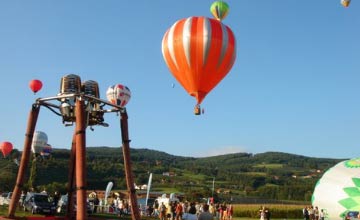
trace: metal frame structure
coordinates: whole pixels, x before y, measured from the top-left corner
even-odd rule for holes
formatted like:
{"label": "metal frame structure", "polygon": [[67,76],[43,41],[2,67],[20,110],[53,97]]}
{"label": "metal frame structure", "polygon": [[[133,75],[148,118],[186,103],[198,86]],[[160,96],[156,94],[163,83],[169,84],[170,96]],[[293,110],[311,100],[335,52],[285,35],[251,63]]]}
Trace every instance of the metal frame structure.
{"label": "metal frame structure", "polygon": [[[68,181],[68,205],[66,219],[87,220],[86,199],[87,180],[86,169],[86,127],[94,125],[99,125],[108,126],[103,121],[103,117],[104,113],[109,113],[113,112],[120,113],[120,123],[125,173],[128,193],[132,211],[131,210],[132,220],[140,220],[140,216],[132,172],[130,154],[130,143],[128,131],[128,116],[125,108],[119,106],[82,92],[69,94],[59,94],[58,96],[46,98],[40,98],[33,104],[28,117],[28,122],[25,137],[24,147],[19,167],[16,183],[13,191],[13,195],[9,205],[8,218],[15,218],[15,212],[23,186],[25,177],[25,173],[31,153],[31,147],[34,133],[41,105],[46,107],[56,114],[63,117],[63,122],[65,126],[76,124],[71,146]],[[72,116],[68,119],[69,115],[65,114],[62,108],[63,100],[72,99],[75,103],[71,106]],[[73,209],[74,199],[74,192],[76,192],[77,207],[76,216]],[[106,105],[111,106],[113,109],[106,110],[102,108]],[[54,101],[61,102],[60,106],[51,102]],[[71,124],[64,123],[70,120]],[[95,105],[99,106],[96,108],[91,108]]]}

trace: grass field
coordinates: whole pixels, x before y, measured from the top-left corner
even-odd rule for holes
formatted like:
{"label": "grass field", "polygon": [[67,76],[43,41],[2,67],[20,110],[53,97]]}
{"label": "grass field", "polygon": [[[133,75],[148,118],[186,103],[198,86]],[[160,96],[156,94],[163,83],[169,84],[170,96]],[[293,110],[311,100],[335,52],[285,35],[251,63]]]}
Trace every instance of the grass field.
{"label": "grass field", "polygon": [[[264,204],[271,212],[272,220],[278,219],[285,220],[291,219],[293,220],[298,219],[302,219],[302,211],[303,205],[292,205],[270,204]],[[234,215],[233,220],[250,220],[259,219],[259,214],[260,204],[234,204]],[[89,219],[131,219],[131,216],[122,217],[118,217],[114,214],[98,213],[100,214],[94,214],[89,216]],[[25,212],[21,209],[19,207],[16,211],[16,217],[35,216],[42,216],[40,215],[33,215],[29,212]],[[8,206],[0,206],[0,216],[7,216],[8,212]],[[144,217],[141,219],[154,219],[156,218],[150,217]]]}

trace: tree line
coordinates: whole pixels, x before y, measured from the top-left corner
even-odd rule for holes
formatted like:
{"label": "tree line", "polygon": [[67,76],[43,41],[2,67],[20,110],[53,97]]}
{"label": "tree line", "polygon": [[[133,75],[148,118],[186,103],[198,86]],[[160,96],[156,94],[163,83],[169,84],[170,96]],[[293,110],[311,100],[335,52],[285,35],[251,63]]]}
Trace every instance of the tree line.
{"label": "tree line", "polygon": [[[154,150],[133,148],[130,152],[135,183],[140,186],[148,183],[149,174],[153,172],[152,191],[177,192],[182,193],[183,197],[190,200],[199,200],[203,198],[214,197],[219,200],[241,201],[245,198],[260,199],[302,201],[309,202],[315,185],[318,180],[326,170],[343,159],[315,158],[278,152],[268,152],[259,154],[239,153],[201,158],[176,156]],[[122,151],[121,147],[87,147],[87,173],[88,189],[104,190],[109,181],[114,182],[114,189],[125,190],[126,186]],[[39,190],[45,188],[49,191],[56,190],[66,192],[70,154],[70,150],[64,149],[54,149],[50,157],[46,158],[32,156],[28,164],[25,188],[34,187]],[[6,158],[0,159],[0,192],[13,190],[16,178],[21,152],[15,150]]]}

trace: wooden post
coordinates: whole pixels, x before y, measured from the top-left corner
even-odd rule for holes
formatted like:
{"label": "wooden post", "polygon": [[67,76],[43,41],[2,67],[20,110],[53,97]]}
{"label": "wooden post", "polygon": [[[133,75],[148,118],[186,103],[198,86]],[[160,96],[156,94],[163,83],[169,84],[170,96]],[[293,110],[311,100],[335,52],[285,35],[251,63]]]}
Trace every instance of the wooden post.
{"label": "wooden post", "polygon": [[129,199],[130,199],[131,209],[132,220],[141,220],[139,210],[137,203],[136,190],[135,190],[133,178],[131,165],[130,150],[129,141],[130,143],[128,132],[128,116],[126,112],[127,111],[122,111],[121,114],[121,129],[122,139],[123,147],[122,145],[123,150],[124,164],[126,179],[128,191]]}
{"label": "wooden post", "polygon": [[68,185],[68,190],[67,188],[68,196],[68,203],[66,211],[66,215],[68,218],[69,219],[74,219],[74,205],[75,203],[74,198],[75,180],[75,174],[76,154],[76,134],[74,133],[71,146],[70,157],[69,166]]}
{"label": "wooden post", "polygon": [[75,133],[76,137],[76,163],[75,161],[76,167],[76,188],[77,192],[76,193],[77,196],[76,201],[77,207],[77,211],[76,220],[86,220],[87,218],[86,187],[87,187],[86,174],[86,135],[85,116],[84,101],[82,97],[78,97],[76,101],[75,109],[76,117],[76,129]]}
{"label": "wooden post", "polygon": [[13,192],[12,198],[9,205],[8,216],[10,218],[14,218],[15,216],[16,207],[17,207],[24,181],[25,173],[29,160],[31,151],[31,147],[33,138],[34,131],[36,126],[37,120],[39,114],[40,106],[35,104],[34,103],[28,117],[28,121],[27,128],[25,136],[24,147],[21,160],[19,167],[16,183]]}

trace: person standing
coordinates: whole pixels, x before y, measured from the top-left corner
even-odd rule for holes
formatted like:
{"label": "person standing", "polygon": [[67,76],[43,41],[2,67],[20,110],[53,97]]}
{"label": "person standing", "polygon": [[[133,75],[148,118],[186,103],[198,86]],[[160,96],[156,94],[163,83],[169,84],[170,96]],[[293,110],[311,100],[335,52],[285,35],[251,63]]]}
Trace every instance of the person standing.
{"label": "person standing", "polygon": [[227,207],[227,215],[229,220],[232,220],[233,214],[233,205],[231,204],[230,203]]}
{"label": "person standing", "polygon": [[322,208],[319,214],[320,220],[324,220],[325,218],[325,214],[323,209]]}
{"label": "person standing", "polygon": [[97,213],[97,211],[99,204],[99,199],[97,194],[96,193],[94,200],[94,206],[93,213]]}
{"label": "person standing", "polygon": [[160,212],[159,216],[160,220],[166,220],[166,217],[167,209],[164,203],[162,202],[160,206],[159,207]]}
{"label": "person standing", "polygon": [[314,211],[315,211],[313,206],[311,206],[308,211],[309,211],[309,214],[310,220],[315,220],[315,215]]}
{"label": "person standing", "polygon": [[204,204],[203,207],[203,211],[199,214],[198,219],[199,220],[212,220],[214,219],[212,214],[209,211],[209,206],[208,204]]}
{"label": "person standing", "polygon": [[303,215],[303,220],[308,220],[309,219],[309,215],[307,207],[305,206],[302,211]]}
{"label": "person standing", "polygon": [[175,215],[176,220],[181,220],[182,218],[183,211],[183,207],[181,203],[179,201],[176,206],[175,214],[176,216]]}
{"label": "person standing", "polygon": [[265,218],[266,220],[270,220],[271,214],[269,209],[267,208],[265,208]]}
{"label": "person standing", "polygon": [[319,220],[319,210],[317,206],[316,206],[314,210],[314,212],[315,220]]}
{"label": "person standing", "polygon": [[57,206],[58,205],[58,201],[59,201],[61,196],[58,191],[55,191],[53,199],[55,205]]}
{"label": "person standing", "polygon": [[259,212],[260,212],[260,220],[265,220],[265,208],[263,205],[262,207]]}

